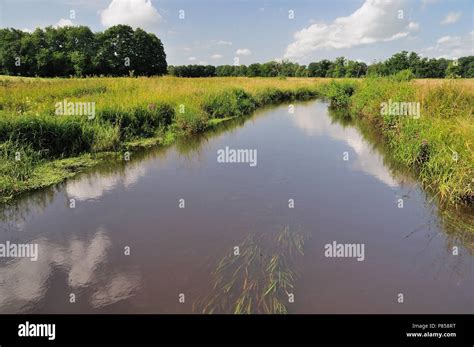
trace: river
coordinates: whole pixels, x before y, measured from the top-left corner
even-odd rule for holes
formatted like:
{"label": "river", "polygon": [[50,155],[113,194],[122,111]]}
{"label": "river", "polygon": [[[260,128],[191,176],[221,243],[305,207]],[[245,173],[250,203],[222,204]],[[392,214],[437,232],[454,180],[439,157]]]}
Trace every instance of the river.
{"label": "river", "polygon": [[[4,209],[0,226],[0,242],[37,244],[39,252],[37,262],[26,258],[0,258],[0,313],[201,313],[206,300],[214,299],[215,312],[233,313],[235,304],[228,299],[238,297],[239,283],[226,292],[216,284],[216,268],[223,257],[240,257],[256,239],[260,241],[259,256],[263,258],[262,252],[275,252],[268,241],[283,230],[298,233],[304,241],[303,254],[297,253],[287,265],[297,274],[287,295],[293,299],[281,298],[290,313],[472,313],[474,309],[474,238],[451,220],[411,176],[391,163],[383,146],[370,131],[329,111],[327,103],[319,100],[294,104],[294,114],[288,105],[266,108],[243,120],[233,121],[203,135],[167,147],[132,154],[130,161],[102,165],[54,187],[26,195]],[[217,159],[218,150],[226,148],[257,150],[256,166],[245,163],[220,163]],[[329,257],[326,249],[335,243],[362,246],[357,256]],[[457,211],[454,220],[472,222],[472,211]]]}

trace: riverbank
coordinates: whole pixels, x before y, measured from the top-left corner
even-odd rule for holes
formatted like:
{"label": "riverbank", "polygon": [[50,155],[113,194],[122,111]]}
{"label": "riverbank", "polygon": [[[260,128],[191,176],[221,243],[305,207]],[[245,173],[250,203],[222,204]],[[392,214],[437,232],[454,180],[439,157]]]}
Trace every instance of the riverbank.
{"label": "riverbank", "polygon": [[[189,79],[163,77],[159,78],[103,78],[81,79],[48,79],[4,78],[0,80],[0,152],[3,160],[0,166],[0,203],[5,203],[25,192],[56,184],[106,160],[128,160],[132,152],[154,146],[165,146],[174,142],[177,137],[193,135],[211,129],[228,120],[248,115],[258,108],[271,104],[309,99],[319,95],[320,85],[326,82],[316,79],[239,78]],[[93,105],[83,114],[77,114],[78,106]],[[64,115],[69,102],[74,112]],[[61,115],[57,115],[58,105],[62,107]]]}
{"label": "riverbank", "polygon": [[[404,81],[393,78],[376,78],[337,80],[301,78],[202,78],[194,79],[167,77],[149,78],[117,78],[51,79],[2,77],[0,81],[0,154],[3,160],[0,165],[0,203],[4,203],[25,192],[56,184],[106,160],[128,160],[134,151],[155,146],[165,146],[174,142],[176,138],[204,132],[226,121],[251,114],[255,110],[266,105],[312,98],[320,96],[328,98],[334,108],[340,108],[378,129],[391,149],[390,154],[397,161],[414,172],[425,188],[433,192],[443,204],[472,204],[474,197],[473,177],[474,157],[474,125],[472,113],[474,102],[474,82],[470,80],[441,81],[437,80]],[[92,111],[77,115],[78,107],[69,115],[57,115],[58,105],[65,105],[61,111],[66,112],[68,103],[74,106],[92,105]]]}
{"label": "riverbank", "polygon": [[359,83],[349,80],[342,82],[333,82],[326,87],[323,92],[331,101],[332,107],[347,110],[350,116],[367,122],[373,127],[377,128],[390,148],[390,156],[396,161],[409,169],[418,177],[424,188],[432,192],[444,204],[465,204],[472,205],[474,201],[474,120],[473,116],[474,96],[474,80],[450,80],[446,81],[434,80],[399,81],[395,78],[368,78]]}

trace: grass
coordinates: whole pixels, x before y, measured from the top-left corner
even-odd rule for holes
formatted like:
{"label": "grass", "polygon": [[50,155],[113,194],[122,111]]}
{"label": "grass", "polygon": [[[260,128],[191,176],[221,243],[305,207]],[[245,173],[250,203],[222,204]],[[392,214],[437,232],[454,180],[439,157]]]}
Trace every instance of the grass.
{"label": "grass", "polygon": [[[317,97],[321,81],[306,78],[286,80],[267,78],[227,78],[189,79],[172,77],[59,79],[0,77],[0,153],[2,160],[0,167],[0,202],[6,202],[23,192],[57,183],[103,159],[99,153],[132,151],[158,145],[168,145],[180,136],[187,136],[205,131],[227,120],[248,115],[257,108],[268,104]],[[82,102],[95,103],[96,116],[93,120],[84,115],[60,116],[55,114],[55,104],[65,99],[69,102]],[[60,171],[53,162],[66,159],[83,163],[85,157],[89,159],[87,165],[71,166]]]}
{"label": "grass", "polygon": [[[472,112],[474,104],[474,81],[448,81],[399,81],[388,78],[368,78],[360,82],[351,81],[333,82],[325,87],[325,92],[334,108],[348,109],[352,117],[366,121],[378,129],[390,149],[389,155],[400,164],[412,170],[420,180],[424,187],[435,194],[441,203],[450,204],[472,204],[474,200],[474,117]],[[381,104],[390,100],[401,102],[419,102],[421,106],[420,119],[402,115],[381,115]]]}
{"label": "grass", "polygon": [[194,306],[194,311],[201,313],[268,314],[288,314],[289,294],[292,294],[297,277],[296,262],[296,257],[303,255],[304,235],[286,228],[275,234],[249,235],[239,246],[239,256],[231,252],[220,260],[212,274],[213,289],[208,296],[200,300],[198,304]]}
{"label": "grass", "polygon": [[[254,110],[265,105],[324,96],[330,100],[333,107],[350,111],[351,116],[365,121],[379,130],[390,149],[390,156],[416,174],[424,186],[435,194],[441,202],[449,204],[474,203],[474,124],[472,110],[474,103],[474,82],[470,80],[419,80],[405,81],[399,78],[329,79],[309,78],[257,78],[235,77],[213,78],[179,78],[167,77],[59,79],[0,77],[0,202],[6,202],[25,191],[53,184],[69,177],[85,166],[79,165],[60,171],[54,165],[54,161],[67,159],[82,161],[88,157],[90,165],[105,158],[100,153],[133,151],[152,146],[172,144],[178,137],[197,134],[213,128],[224,122],[250,114]],[[85,116],[59,116],[55,114],[55,103],[65,100],[72,102],[95,102],[96,118],[90,119]],[[417,119],[405,116],[381,115],[381,103],[390,101],[421,102],[421,117]],[[43,176],[38,175],[40,169]]]}

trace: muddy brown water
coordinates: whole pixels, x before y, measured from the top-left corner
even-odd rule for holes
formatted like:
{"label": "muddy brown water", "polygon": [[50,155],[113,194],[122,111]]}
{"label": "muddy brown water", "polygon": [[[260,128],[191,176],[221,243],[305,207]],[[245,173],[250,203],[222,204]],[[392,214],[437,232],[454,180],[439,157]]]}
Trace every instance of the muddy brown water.
{"label": "muddy brown water", "polygon": [[[212,132],[165,148],[133,154],[130,161],[103,165],[53,188],[29,194],[3,210],[0,228],[0,242],[39,244],[38,261],[22,258],[0,258],[0,313],[198,313],[194,305],[213,291],[212,273],[221,259],[235,250],[248,236],[275,233],[287,227],[304,234],[304,254],[294,262],[298,275],[292,291],[295,300],[286,304],[289,313],[474,313],[474,238],[462,228],[473,223],[473,210],[450,213],[439,209],[433,199],[406,173],[391,164],[382,145],[370,131],[330,113],[327,103],[320,100],[296,104],[293,115],[287,105],[263,109],[247,119],[230,123]],[[217,163],[217,151],[227,146],[232,149],[257,149],[257,165],[253,168],[247,163]],[[334,243],[364,244],[364,259],[325,256],[325,245]],[[180,199],[184,199],[185,208],[179,208]],[[294,208],[289,208],[289,199],[294,199]],[[75,208],[70,208],[71,199],[75,200]],[[128,246],[131,255],[124,254]]]}

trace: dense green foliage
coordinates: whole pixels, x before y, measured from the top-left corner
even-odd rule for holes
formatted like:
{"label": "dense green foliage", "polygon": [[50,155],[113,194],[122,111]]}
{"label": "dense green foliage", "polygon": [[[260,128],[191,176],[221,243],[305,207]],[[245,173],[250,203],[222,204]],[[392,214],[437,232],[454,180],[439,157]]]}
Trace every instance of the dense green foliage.
{"label": "dense green foliage", "polygon": [[212,77],[216,76],[216,67],[209,65],[189,65],[185,66],[170,66],[167,72],[171,75],[179,77]]}
{"label": "dense green foliage", "polygon": [[14,29],[0,29],[0,74],[24,76],[36,76],[47,77],[100,75],[115,76],[144,75],[148,76],[165,74],[167,70],[166,56],[161,42],[154,34],[148,33],[140,29],[133,30],[130,26],[122,25],[116,25],[102,32],[94,33],[86,26],[71,26],[58,28],[48,27],[44,29],[38,28],[32,33]]}
{"label": "dense green foliage", "polygon": [[338,57],[333,62],[326,59],[316,62],[311,62],[308,66],[290,62],[285,60],[280,62],[272,61],[263,64],[257,63],[247,65],[225,65],[214,67],[209,65],[205,66],[198,65],[178,66],[170,66],[168,73],[178,77],[224,77],[233,76],[262,77],[275,77],[279,76],[290,77],[320,77],[345,78],[372,76],[388,76],[395,75],[403,71],[414,78],[474,78],[474,56],[464,57],[455,60],[422,58],[414,52],[409,53],[404,51],[393,55],[384,62],[377,62],[369,66],[362,62],[349,60],[343,57]]}
{"label": "dense green foliage", "polygon": [[148,33],[139,28],[135,30],[126,25],[116,25],[102,32],[93,33],[87,26],[71,26],[59,28],[49,27],[44,29],[38,28],[31,33],[15,29],[0,29],[0,74],[18,76],[62,77],[71,76],[125,76],[132,75],[147,76],[168,74],[179,77],[235,77],[239,76],[256,77],[322,77],[345,78],[371,76],[387,76],[396,74],[404,70],[410,70],[415,78],[474,78],[474,56],[463,57],[456,60],[422,58],[417,53],[404,51],[395,54],[384,62],[375,62],[369,66],[363,62],[350,60],[340,56],[333,61],[325,59],[304,65],[284,60],[279,62],[275,61],[245,65],[225,65],[219,66],[203,65],[167,66],[165,53],[161,42],[154,34]]}
{"label": "dense green foliage", "polygon": [[474,56],[463,57],[456,60],[449,60],[442,58],[438,59],[432,58],[422,58],[414,52],[408,53],[407,51],[403,51],[396,54],[384,62],[378,63],[370,65],[368,71],[368,75],[381,76],[386,76],[395,74],[403,70],[411,70],[415,78],[453,78],[457,77],[468,78],[474,78]]}
{"label": "dense green foliage", "polygon": [[181,77],[235,77],[239,76],[256,77],[276,77],[280,76],[287,77],[361,77],[365,75],[367,71],[367,66],[365,63],[347,60],[341,57],[332,62],[326,60],[311,63],[307,66],[294,63],[284,60],[282,62],[272,61],[263,64],[255,63],[248,66],[244,65],[223,65],[215,67],[209,65],[205,66],[201,65],[173,66],[169,66],[168,73],[174,76]]}

